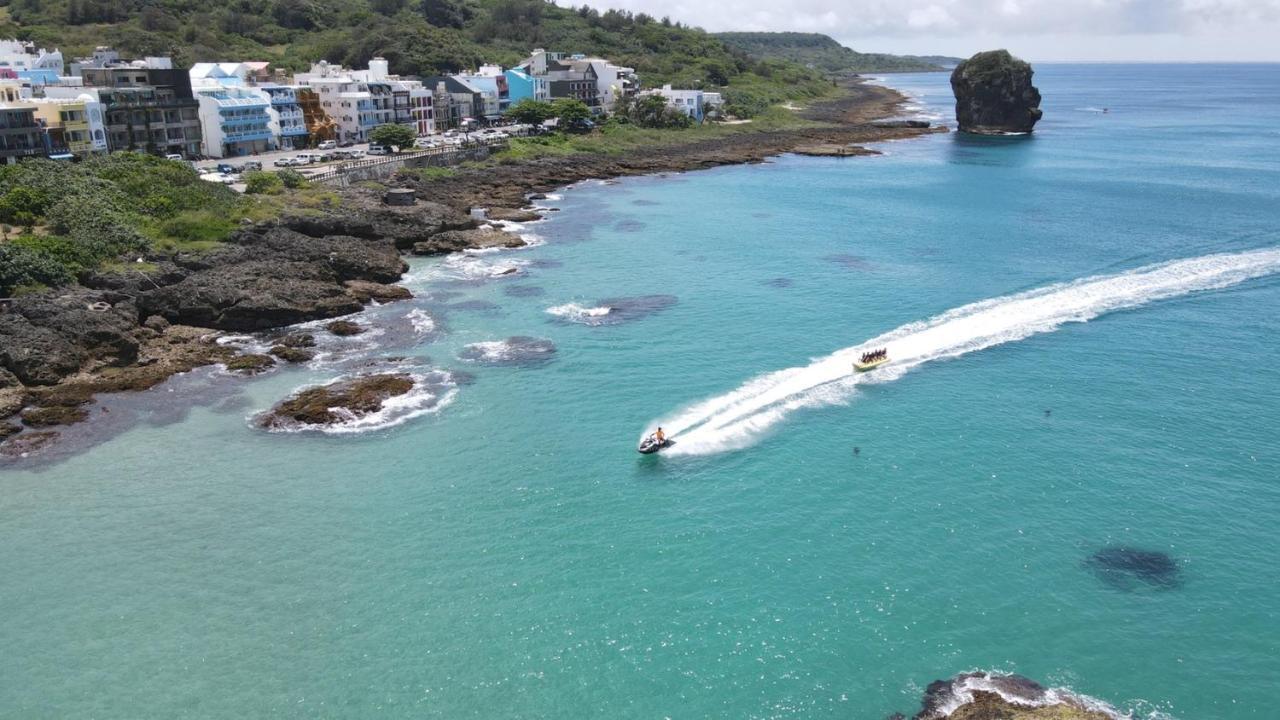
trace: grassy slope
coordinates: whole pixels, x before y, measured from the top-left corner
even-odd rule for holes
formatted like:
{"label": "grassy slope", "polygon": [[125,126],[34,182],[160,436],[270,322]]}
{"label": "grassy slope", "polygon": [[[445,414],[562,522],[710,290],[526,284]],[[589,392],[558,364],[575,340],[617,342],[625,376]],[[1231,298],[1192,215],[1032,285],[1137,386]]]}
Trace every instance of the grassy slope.
{"label": "grassy slope", "polygon": [[730,46],[757,58],[787,60],[832,74],[842,74],[866,72],[910,72],[943,70],[938,60],[954,60],[935,57],[927,58],[858,52],[843,46],[828,36],[816,33],[778,32],[724,32],[715,35]]}

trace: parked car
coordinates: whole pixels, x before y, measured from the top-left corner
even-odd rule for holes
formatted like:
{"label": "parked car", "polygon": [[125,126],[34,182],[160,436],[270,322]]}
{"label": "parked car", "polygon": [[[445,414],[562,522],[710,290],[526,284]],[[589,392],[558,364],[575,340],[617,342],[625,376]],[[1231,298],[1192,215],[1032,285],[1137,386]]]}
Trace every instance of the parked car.
{"label": "parked car", "polygon": [[421,137],[416,139],[414,143],[415,147],[425,149],[429,149],[437,147],[438,143],[434,140],[430,138]]}
{"label": "parked car", "polygon": [[219,163],[216,167],[216,172],[229,175],[239,172],[239,169],[227,163]]}
{"label": "parked car", "polygon": [[205,181],[228,185],[236,183],[238,178],[230,174],[219,172],[214,173],[207,173],[200,175],[200,179]]}
{"label": "parked car", "polygon": [[349,140],[345,140],[338,143],[338,146],[345,148],[354,146],[356,142]]}
{"label": "parked car", "polygon": [[261,162],[257,161],[246,161],[241,167],[241,172],[250,171],[260,171],[263,167]]}
{"label": "parked car", "polygon": [[166,160],[177,161],[182,161],[184,157],[180,154],[176,154],[172,153],[164,156]]}
{"label": "parked car", "polygon": [[294,167],[301,164],[297,158],[287,157],[275,160],[272,164],[276,167]]}
{"label": "parked car", "polygon": [[318,161],[318,155],[310,153],[300,153],[294,158],[298,165],[306,165]]}
{"label": "parked car", "polygon": [[322,150],[333,150],[338,148],[338,143],[333,140],[326,140],[328,141],[323,141],[318,144],[317,149]]}
{"label": "parked car", "polygon": [[390,155],[394,151],[388,146],[370,144],[367,154],[370,155]]}

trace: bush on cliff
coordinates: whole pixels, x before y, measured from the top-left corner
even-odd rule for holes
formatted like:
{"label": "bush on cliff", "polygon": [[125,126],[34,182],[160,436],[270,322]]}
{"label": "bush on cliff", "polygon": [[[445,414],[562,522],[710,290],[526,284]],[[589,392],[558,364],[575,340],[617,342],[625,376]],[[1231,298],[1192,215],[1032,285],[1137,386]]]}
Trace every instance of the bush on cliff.
{"label": "bush on cliff", "polygon": [[0,168],[0,221],[18,224],[31,230],[6,244],[6,273],[0,284],[0,291],[9,292],[16,286],[33,284],[56,285],[71,282],[78,273],[124,255],[144,252],[157,244],[179,246],[189,240],[222,240],[248,210],[247,201],[226,187],[202,181],[191,166],[137,153],[118,153],[74,164],[36,159]]}
{"label": "bush on cliff", "polygon": [[285,187],[289,189],[298,189],[307,186],[307,181],[304,175],[295,170],[289,169],[276,171],[277,176]]}
{"label": "bush on cliff", "polygon": [[25,288],[44,286],[58,286],[73,282],[74,276],[68,268],[53,258],[36,251],[10,243],[0,243],[0,297],[10,297],[20,293]]}
{"label": "bush on cliff", "polygon": [[284,190],[284,182],[273,172],[253,171],[245,174],[246,194],[267,194],[274,195],[281,194]]}

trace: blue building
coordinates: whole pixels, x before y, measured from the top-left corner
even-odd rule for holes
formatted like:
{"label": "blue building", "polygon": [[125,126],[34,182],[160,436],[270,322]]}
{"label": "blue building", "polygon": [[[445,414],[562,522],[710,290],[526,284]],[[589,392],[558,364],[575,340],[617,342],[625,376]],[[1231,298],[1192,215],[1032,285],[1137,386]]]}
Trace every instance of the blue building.
{"label": "blue building", "polygon": [[506,70],[504,74],[507,80],[509,104],[514,104],[526,98],[542,101],[547,101],[551,98],[547,78],[534,76],[523,70],[513,68]]}
{"label": "blue building", "polygon": [[309,135],[302,108],[298,100],[296,86],[268,85],[259,87],[269,98],[270,104],[268,112],[271,118],[271,129],[275,138],[275,143],[278,149],[302,149],[309,146]]}
{"label": "blue building", "polygon": [[203,135],[202,152],[207,156],[218,158],[236,157],[265,152],[273,149],[275,144],[272,129],[272,118],[269,112],[271,105],[266,93],[254,88],[228,87],[209,87],[196,89]]}

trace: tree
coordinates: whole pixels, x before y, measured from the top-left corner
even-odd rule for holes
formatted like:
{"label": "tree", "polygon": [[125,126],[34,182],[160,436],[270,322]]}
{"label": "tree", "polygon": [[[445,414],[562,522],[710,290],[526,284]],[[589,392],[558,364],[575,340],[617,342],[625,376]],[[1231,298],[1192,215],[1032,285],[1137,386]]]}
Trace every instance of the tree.
{"label": "tree", "polygon": [[638,97],[620,99],[615,108],[615,114],[624,117],[629,121],[641,127],[650,128],[673,129],[690,127],[694,122],[687,114],[669,105],[662,95],[650,94]]}
{"label": "tree", "polygon": [[395,147],[399,151],[412,147],[416,137],[415,131],[407,126],[394,124],[385,124],[375,128],[370,132],[369,137],[372,144]]}
{"label": "tree", "polygon": [[462,28],[465,22],[471,18],[472,12],[467,6],[454,0],[422,0],[421,9],[424,16],[431,25],[442,28]]}
{"label": "tree", "polygon": [[509,107],[505,114],[509,118],[517,122],[526,124],[537,125],[557,115],[551,103],[526,97]]}
{"label": "tree", "polygon": [[283,182],[275,173],[258,171],[254,171],[245,174],[246,194],[267,194],[274,195],[282,193],[284,188]]}
{"label": "tree", "polygon": [[571,129],[589,119],[591,114],[590,108],[580,100],[563,98],[555,100],[551,104],[554,114],[558,119],[560,129],[565,130]]}

